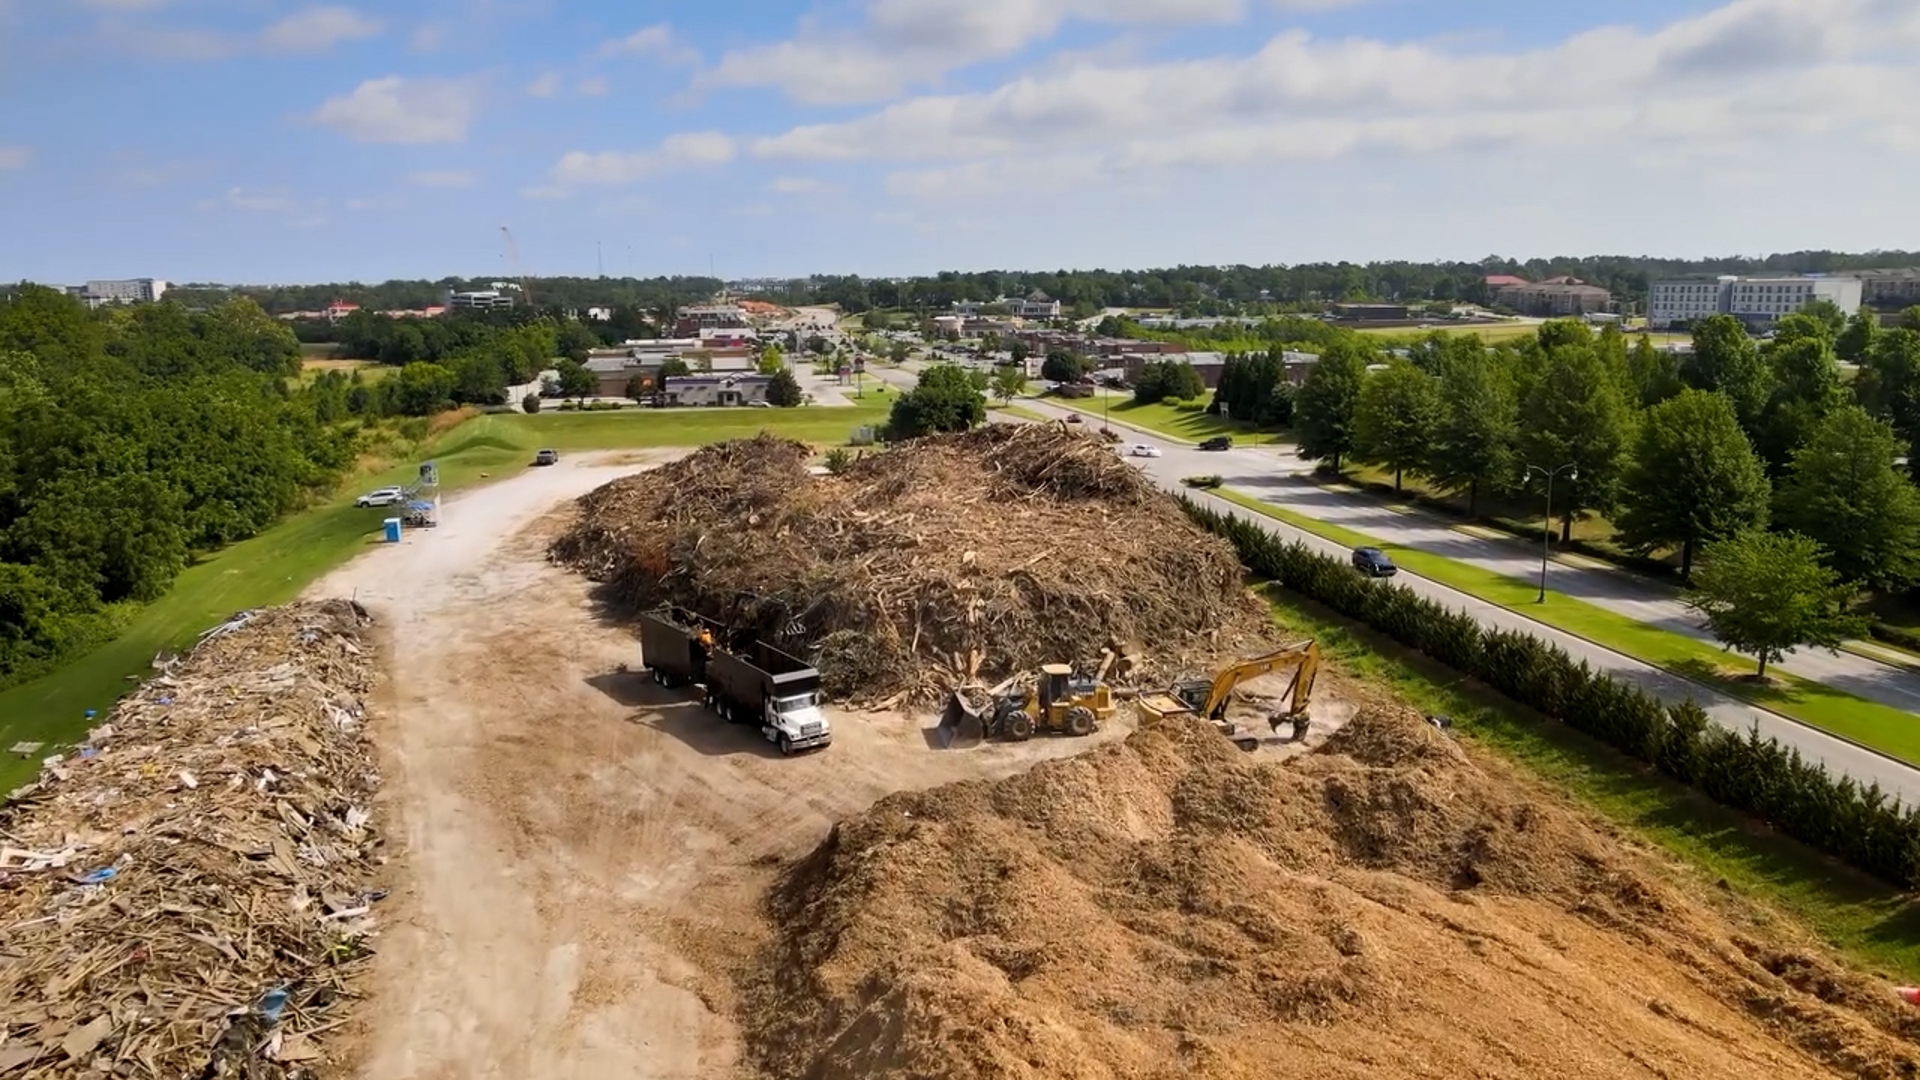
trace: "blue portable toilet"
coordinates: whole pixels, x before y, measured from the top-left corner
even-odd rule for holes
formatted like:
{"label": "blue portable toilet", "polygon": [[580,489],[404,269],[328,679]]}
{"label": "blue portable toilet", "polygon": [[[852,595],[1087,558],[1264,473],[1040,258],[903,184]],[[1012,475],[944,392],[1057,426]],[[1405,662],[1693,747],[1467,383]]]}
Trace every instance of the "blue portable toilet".
{"label": "blue portable toilet", "polygon": [[397,543],[401,540],[402,530],[402,518],[392,517],[384,520],[384,538],[387,543]]}

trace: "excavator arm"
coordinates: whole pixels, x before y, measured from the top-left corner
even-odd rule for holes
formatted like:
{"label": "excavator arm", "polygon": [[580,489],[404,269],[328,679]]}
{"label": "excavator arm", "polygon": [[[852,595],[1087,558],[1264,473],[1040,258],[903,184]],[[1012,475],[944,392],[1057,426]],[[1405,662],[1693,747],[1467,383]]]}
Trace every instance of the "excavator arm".
{"label": "excavator arm", "polygon": [[1228,665],[1216,673],[1199,715],[1210,720],[1221,719],[1235,689],[1243,682],[1269,673],[1297,661],[1298,667],[1289,687],[1291,713],[1296,716],[1304,713],[1310,703],[1311,692],[1320,659],[1316,643],[1311,640],[1287,646],[1262,656]]}

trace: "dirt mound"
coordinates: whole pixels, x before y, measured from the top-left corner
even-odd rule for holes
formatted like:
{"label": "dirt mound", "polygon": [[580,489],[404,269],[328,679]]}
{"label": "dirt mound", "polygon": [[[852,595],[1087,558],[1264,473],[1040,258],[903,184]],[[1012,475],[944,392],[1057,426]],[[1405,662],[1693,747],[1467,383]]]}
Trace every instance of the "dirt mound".
{"label": "dirt mound", "polygon": [[1367,1077],[1896,1076],[1913,1067],[1913,1019],[1872,983],[1744,946],[1564,810],[1523,799],[1410,712],[1370,709],[1320,751],[1285,764],[1259,763],[1197,723],[1156,726],[1114,746],[995,783],[975,782],[890,797],[839,825],[814,853],[790,869],[768,901],[776,942],[743,979],[741,1017],[756,1064],[769,1076],[819,1078]]}
{"label": "dirt mound", "polygon": [[50,760],[37,782],[15,792],[0,815],[5,847],[0,873],[0,1075],[63,1076],[307,1076],[328,1057],[314,1030],[335,1027],[329,1011],[346,996],[372,930],[370,880],[380,840],[368,823],[378,777],[364,733],[361,700],[372,684],[371,649],[360,642],[367,614],[354,603],[330,601],[248,613],[211,632],[189,655],[124,699],[74,754]]}
{"label": "dirt mound", "polygon": [[777,641],[818,645],[818,663],[831,692],[870,703],[903,694],[923,701],[972,678],[990,681],[1052,661],[1091,663],[1108,644],[1145,645],[1150,663],[1139,675],[1168,678],[1194,656],[1240,645],[1264,631],[1264,613],[1242,588],[1242,570],[1230,547],[1189,523],[1176,504],[1099,441],[1055,425],[991,425],[972,432],[926,439],[862,457],[840,476],[810,476],[805,445],[768,436],[712,445],[678,462],[609,484],[583,498],[579,523],[552,546],[552,557],[606,583],[610,598],[633,609],[671,602]]}

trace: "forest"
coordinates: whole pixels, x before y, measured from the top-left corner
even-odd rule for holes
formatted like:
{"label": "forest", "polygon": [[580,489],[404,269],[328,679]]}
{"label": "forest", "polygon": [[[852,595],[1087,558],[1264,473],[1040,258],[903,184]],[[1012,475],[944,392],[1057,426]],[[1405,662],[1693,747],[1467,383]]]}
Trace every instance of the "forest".
{"label": "forest", "polygon": [[168,303],[92,311],[56,290],[25,286],[0,303],[0,685],[18,682],[110,637],[133,606],[160,597],[195,555],[255,535],[318,491],[329,489],[354,459],[356,429],[347,401],[354,387],[339,374],[299,387],[300,352],[291,330],[247,299],[232,299],[201,312]]}
{"label": "forest", "polygon": [[[1803,251],[1768,255],[1681,259],[1610,255],[1517,259],[1493,255],[1476,261],[1271,264],[1264,266],[1187,266],[1134,270],[1024,270],[950,271],[904,278],[866,278],[856,275],[812,275],[752,294],[755,298],[785,304],[836,304],[853,315],[873,308],[942,309],[957,301],[984,301],[1042,291],[1081,317],[1107,307],[1175,308],[1194,315],[1317,309],[1336,301],[1488,301],[1483,278],[1505,273],[1536,280],[1567,274],[1606,288],[1627,303],[1644,300],[1650,279],[1688,275],[1823,273],[1920,265],[1920,252],[1882,251],[1859,253]],[[189,305],[211,305],[242,295],[272,314],[317,310],[338,299],[377,310],[416,309],[442,303],[447,290],[489,289],[495,277],[263,286],[177,285],[170,294]],[[626,310],[639,326],[637,315],[710,300],[725,284],[713,277],[559,277],[534,278],[527,282],[534,307],[560,312],[602,305]]]}

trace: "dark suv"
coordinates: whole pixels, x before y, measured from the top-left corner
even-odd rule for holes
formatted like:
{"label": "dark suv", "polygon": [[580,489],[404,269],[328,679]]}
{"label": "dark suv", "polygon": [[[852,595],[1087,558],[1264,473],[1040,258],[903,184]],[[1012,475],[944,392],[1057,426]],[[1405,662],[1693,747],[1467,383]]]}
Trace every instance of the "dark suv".
{"label": "dark suv", "polygon": [[1201,451],[1224,451],[1232,448],[1232,440],[1230,436],[1221,435],[1209,438],[1201,442],[1198,447]]}
{"label": "dark suv", "polygon": [[1385,553],[1375,547],[1361,547],[1353,550],[1351,558],[1352,567],[1370,577],[1391,577],[1397,573],[1397,567]]}

